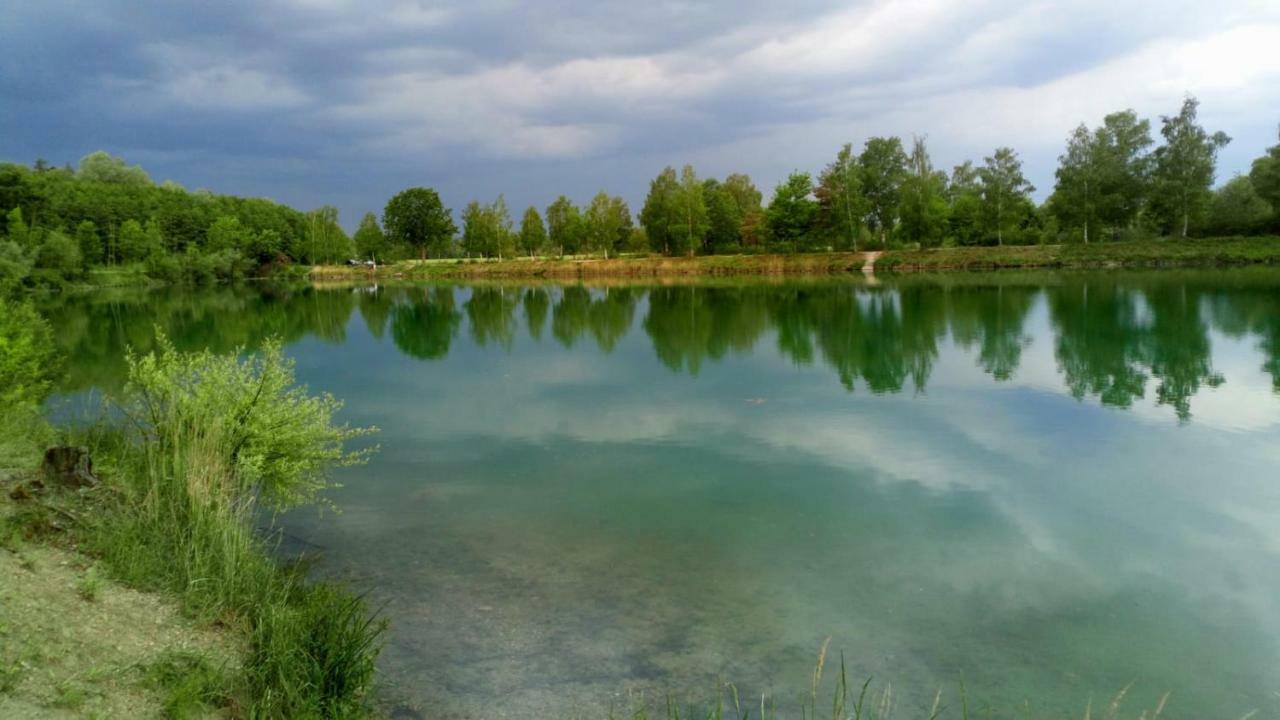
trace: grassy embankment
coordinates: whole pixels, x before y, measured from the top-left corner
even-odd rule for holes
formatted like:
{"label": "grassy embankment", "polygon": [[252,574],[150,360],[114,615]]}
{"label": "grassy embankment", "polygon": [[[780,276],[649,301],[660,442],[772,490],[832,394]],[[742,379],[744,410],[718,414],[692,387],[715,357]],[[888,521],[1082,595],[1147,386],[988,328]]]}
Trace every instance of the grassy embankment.
{"label": "grassy embankment", "polygon": [[[443,278],[494,279],[540,278],[557,279],[590,278],[613,278],[836,275],[861,271],[868,257],[863,253],[831,252],[794,254],[715,255],[691,257],[635,256],[607,259],[516,258],[505,260],[445,260],[405,261],[371,269],[321,265],[311,269],[310,279],[319,281],[368,278],[430,279]],[[888,250],[873,263],[877,273],[1049,268],[1120,268],[1226,266],[1280,263],[1280,237],[1255,237],[1061,245],[946,248],[922,250]]]}
{"label": "grassy embankment", "polygon": [[[274,345],[250,360],[166,351],[131,360],[130,388],[113,402],[118,422],[79,430],[45,430],[28,433],[27,452],[12,451],[17,442],[10,434],[3,464],[24,469],[4,480],[0,573],[22,578],[22,602],[0,602],[0,706],[49,712],[123,712],[145,716],[158,705],[164,715],[180,717],[216,712],[241,717],[356,717],[367,714],[382,623],[373,619],[361,598],[335,586],[305,582],[301,569],[279,563],[253,522],[260,513],[316,500],[328,467],[361,460],[343,450],[343,442],[361,433],[332,423],[336,400],[311,396],[294,384],[291,366]],[[62,488],[32,471],[39,449],[51,441],[90,447],[101,480],[87,487]],[[35,427],[34,414],[18,420],[6,413],[5,427]],[[139,625],[139,612],[153,607],[155,617]],[[57,635],[42,632],[51,625],[62,629]]]}

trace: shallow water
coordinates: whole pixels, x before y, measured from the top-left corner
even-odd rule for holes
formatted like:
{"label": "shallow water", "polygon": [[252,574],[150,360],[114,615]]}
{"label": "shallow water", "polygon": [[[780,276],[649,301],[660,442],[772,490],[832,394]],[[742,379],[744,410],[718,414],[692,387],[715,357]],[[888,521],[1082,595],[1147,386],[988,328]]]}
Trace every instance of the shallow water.
{"label": "shallow water", "polygon": [[320,552],[316,571],[364,587],[393,623],[381,662],[394,698],[430,718],[599,716],[645,697],[709,698],[720,680],[733,681],[744,697],[775,696],[782,715],[793,715],[825,637],[843,654],[851,680],[891,683],[899,717],[917,717],[940,687],[953,708],[962,678],[972,704],[1005,718],[1029,701],[1033,716],[1081,715],[1129,683],[1132,712],[1172,691],[1165,718],[1277,717],[1280,705],[1280,271],[953,275],[903,280],[655,286],[408,286],[290,291],[248,288],[143,295],[98,293],[46,308],[71,359],[65,394],[118,386],[124,345],[146,350],[160,327],[181,347],[252,348],[269,334],[284,336],[304,382],[346,399],[345,420],[378,427],[381,450],[367,466],[344,471],[331,497],[341,513],[294,512],[283,520],[291,543]]}

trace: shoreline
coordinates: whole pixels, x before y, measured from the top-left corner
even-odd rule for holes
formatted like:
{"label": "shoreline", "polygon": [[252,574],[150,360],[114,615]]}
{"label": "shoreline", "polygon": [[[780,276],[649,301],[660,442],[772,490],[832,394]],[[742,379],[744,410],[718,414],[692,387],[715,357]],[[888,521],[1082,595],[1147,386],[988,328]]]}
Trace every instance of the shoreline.
{"label": "shoreline", "polygon": [[1013,269],[1090,269],[1212,267],[1280,264],[1280,236],[1176,241],[1154,241],[1061,245],[947,248],[874,252],[824,252],[793,254],[710,255],[689,257],[627,256],[616,258],[544,258],[407,260],[373,268],[341,266],[312,266],[307,275],[310,281],[461,278],[480,279],[684,278],[698,277],[842,275],[993,271]]}

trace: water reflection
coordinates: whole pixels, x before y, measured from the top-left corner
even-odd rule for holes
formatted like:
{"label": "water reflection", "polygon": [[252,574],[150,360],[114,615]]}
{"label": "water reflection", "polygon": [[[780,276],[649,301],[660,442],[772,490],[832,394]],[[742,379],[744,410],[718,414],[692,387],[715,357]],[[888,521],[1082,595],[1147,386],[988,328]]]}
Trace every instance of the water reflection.
{"label": "water reflection", "polygon": [[1226,273],[1227,282],[1207,281],[1203,275],[1066,275],[1045,279],[931,282],[910,279],[873,286],[846,283],[719,286],[629,287],[403,286],[329,289],[221,288],[203,292],[106,293],[51,301],[44,310],[59,330],[59,343],[72,360],[64,390],[115,386],[123,375],[122,349],[151,350],[159,328],[181,348],[207,347],[217,352],[257,347],[266,336],[279,335],[289,342],[308,336],[341,343],[355,309],[372,337],[382,339],[389,326],[392,343],[408,357],[433,361],[447,356],[465,321],[472,344],[510,352],[521,336],[539,342],[547,331],[565,349],[587,340],[607,354],[629,333],[642,329],[659,361],[674,372],[695,375],[732,353],[749,354],[768,335],[782,354],[800,367],[820,362],[850,392],[861,385],[874,393],[925,392],[942,347],[948,343],[968,354],[995,383],[1013,380],[1034,334],[1025,325],[1039,301],[1047,307],[1053,351],[1062,387],[1077,399],[1091,398],[1124,409],[1148,395],[1183,420],[1191,419],[1196,393],[1229,381],[1213,364],[1212,331],[1234,339],[1252,339],[1275,386],[1280,392],[1280,276],[1273,273]]}
{"label": "water reflection", "polygon": [[365,588],[394,622],[382,666],[435,717],[603,717],[623,687],[704,691],[723,678],[786,698],[807,685],[813,650],[828,634],[847,653],[850,675],[893,679],[902,717],[926,715],[936,687],[964,678],[976,695],[1006,708],[1033,700],[1033,717],[1080,717],[1085,703],[1135,680],[1135,698],[1150,703],[1172,689],[1171,720],[1280,711],[1273,670],[1280,665],[1279,443],[1280,272],[1251,272],[955,276],[888,281],[660,286],[420,285],[320,289],[221,288],[201,293],[99,294],[52,300],[46,308],[71,359],[66,391],[119,383],[123,345],[147,350],[158,326],[181,347],[253,348],[270,334],[284,335],[304,381],[347,400],[344,419],[380,427],[380,451],[369,466],[345,470],[332,497],[342,513],[286,517],[289,533],[325,550],[317,569]]}

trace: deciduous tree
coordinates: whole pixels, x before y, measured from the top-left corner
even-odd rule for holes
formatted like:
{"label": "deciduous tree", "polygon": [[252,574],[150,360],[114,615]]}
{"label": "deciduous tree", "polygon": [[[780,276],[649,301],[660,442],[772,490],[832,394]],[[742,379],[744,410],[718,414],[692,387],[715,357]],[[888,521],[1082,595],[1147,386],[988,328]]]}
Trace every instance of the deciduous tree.
{"label": "deciduous tree", "polygon": [[382,220],[385,232],[389,240],[418,250],[423,260],[429,256],[442,256],[448,253],[457,229],[452,219],[450,211],[444,207],[435,189],[418,187],[405,190],[392,197],[385,207]]}
{"label": "deciduous tree", "polygon": [[1021,161],[1013,149],[1001,146],[993,155],[985,158],[984,166],[979,170],[981,189],[982,206],[990,228],[994,230],[998,245],[1002,245],[1004,235],[1020,217],[1019,210],[1024,210],[1029,201],[1029,196],[1035,189],[1023,175]]}
{"label": "deciduous tree", "polygon": [[1225,133],[1218,132],[1211,135],[1197,123],[1198,100],[1187,96],[1178,115],[1162,117],[1161,133],[1166,143],[1154,152],[1155,164],[1154,207],[1166,230],[1187,238],[1193,223],[1203,219],[1212,197],[1211,189],[1215,173],[1217,152],[1231,141]]}

